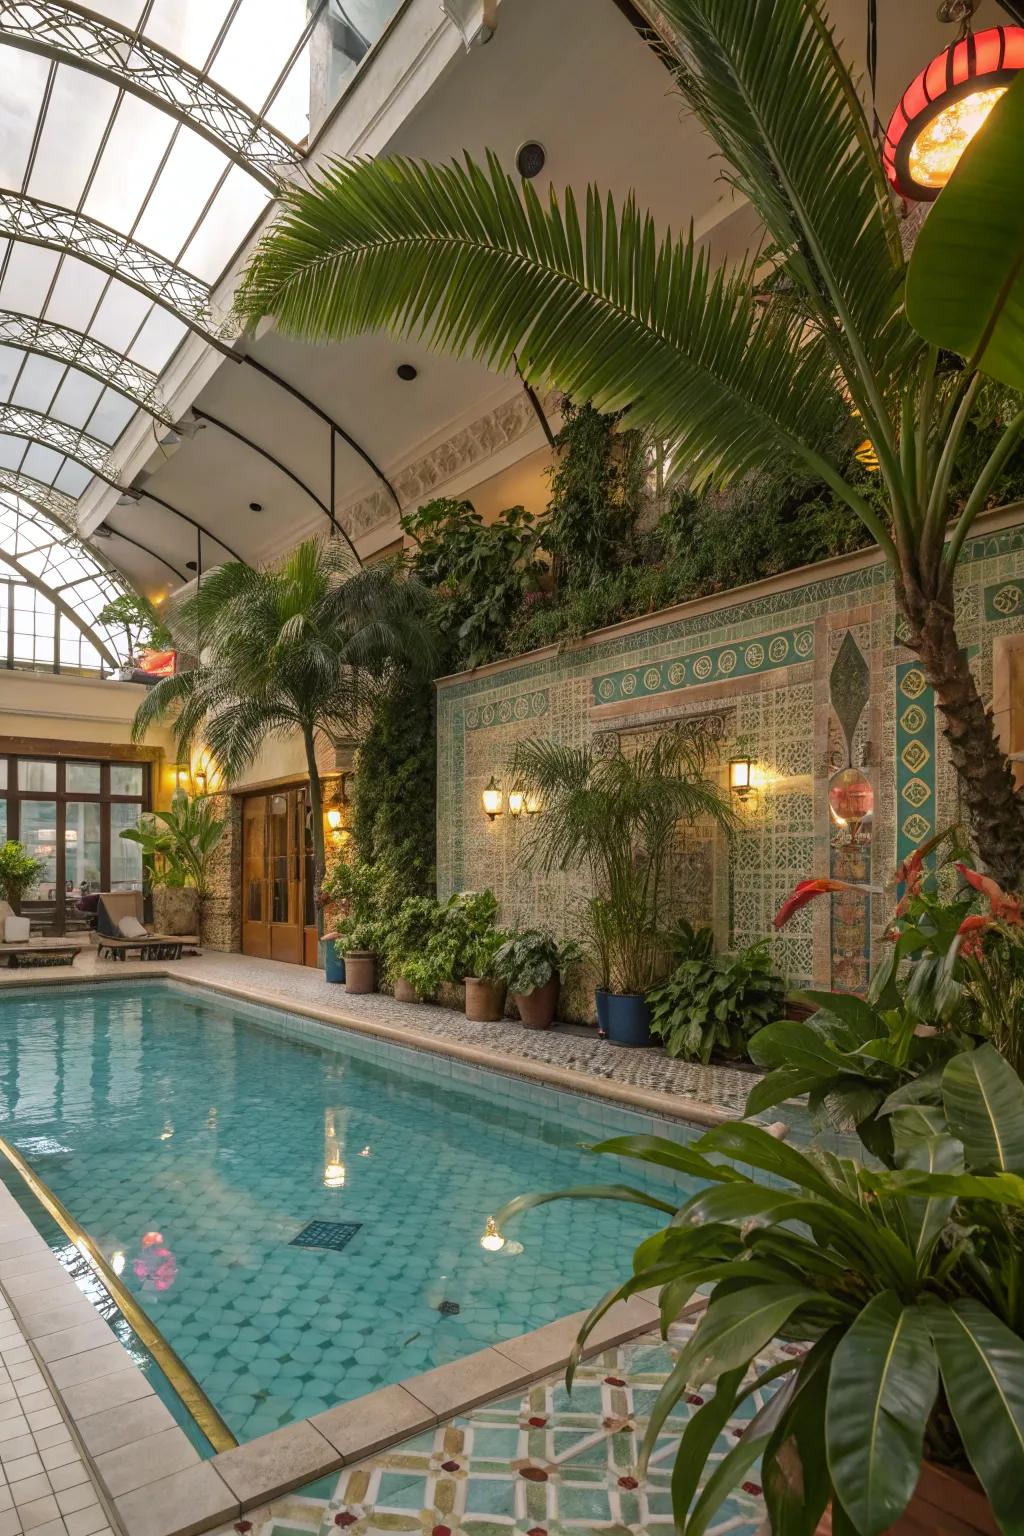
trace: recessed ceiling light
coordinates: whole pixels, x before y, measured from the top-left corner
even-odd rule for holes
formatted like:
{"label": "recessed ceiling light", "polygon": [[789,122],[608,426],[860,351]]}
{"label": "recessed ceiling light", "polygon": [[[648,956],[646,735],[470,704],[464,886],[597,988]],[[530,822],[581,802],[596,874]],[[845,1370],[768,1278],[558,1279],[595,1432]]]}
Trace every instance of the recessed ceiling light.
{"label": "recessed ceiling light", "polygon": [[249,506],[249,510],[255,513],[263,512],[263,504],[257,501],[250,501]]}
{"label": "recessed ceiling light", "polygon": [[516,151],[515,163],[520,176],[526,179],[533,179],[541,173],[546,163],[546,152],[543,145],[536,141],[525,141]]}
{"label": "recessed ceiling light", "polygon": [[399,378],[404,381],[410,382],[416,379],[418,375],[418,371],[416,367],[409,363],[403,363],[397,367],[396,371]]}

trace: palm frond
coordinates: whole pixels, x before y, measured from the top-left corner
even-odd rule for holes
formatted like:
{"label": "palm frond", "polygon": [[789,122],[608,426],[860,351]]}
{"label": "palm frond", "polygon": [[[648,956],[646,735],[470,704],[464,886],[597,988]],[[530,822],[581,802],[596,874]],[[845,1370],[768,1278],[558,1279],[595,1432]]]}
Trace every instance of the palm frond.
{"label": "palm frond", "polygon": [[756,303],[750,267],[717,273],[691,237],[658,236],[653,223],[629,198],[621,211],[591,187],[582,217],[571,192],[542,204],[531,185],[518,188],[492,155],[485,170],[470,160],[438,167],[405,159],[334,162],[310,184],[289,189],[282,218],[256,250],[238,304],[248,322],[272,313],[286,332],[322,341],[378,329],[424,336],[434,346],[473,356],[499,371],[516,361],[532,384],[554,382],[568,393],[652,427],[699,481],[731,479],[772,458],[807,459],[832,434],[840,410],[832,357],[789,308]]}

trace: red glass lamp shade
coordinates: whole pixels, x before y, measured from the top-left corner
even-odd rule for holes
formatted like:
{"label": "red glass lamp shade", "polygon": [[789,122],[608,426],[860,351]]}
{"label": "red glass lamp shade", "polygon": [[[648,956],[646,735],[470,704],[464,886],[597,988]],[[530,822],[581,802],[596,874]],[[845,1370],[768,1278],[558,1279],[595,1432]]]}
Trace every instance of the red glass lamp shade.
{"label": "red glass lamp shade", "polygon": [[854,768],[848,768],[836,775],[829,789],[829,805],[836,819],[843,823],[857,825],[871,815],[873,810],[873,790],[868,780]]}
{"label": "red glass lamp shade", "polygon": [[998,26],[960,39],[934,58],[905,90],[888,125],[882,155],[885,172],[897,193],[906,198],[929,201],[938,196],[966,147],[1016,73],[1024,67],[1024,27]]}

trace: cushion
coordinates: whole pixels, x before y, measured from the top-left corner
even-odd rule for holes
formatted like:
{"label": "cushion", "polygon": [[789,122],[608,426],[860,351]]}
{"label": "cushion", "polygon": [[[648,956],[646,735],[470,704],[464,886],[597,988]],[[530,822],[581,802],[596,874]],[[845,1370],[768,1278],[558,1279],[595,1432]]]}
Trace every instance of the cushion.
{"label": "cushion", "polygon": [[149,938],[148,933],[144,925],[133,915],[125,915],[118,921],[118,932],[121,937],[131,939]]}
{"label": "cushion", "polygon": [[11,915],[4,919],[4,938],[6,943],[17,943],[29,941],[30,936],[30,920],[26,917]]}

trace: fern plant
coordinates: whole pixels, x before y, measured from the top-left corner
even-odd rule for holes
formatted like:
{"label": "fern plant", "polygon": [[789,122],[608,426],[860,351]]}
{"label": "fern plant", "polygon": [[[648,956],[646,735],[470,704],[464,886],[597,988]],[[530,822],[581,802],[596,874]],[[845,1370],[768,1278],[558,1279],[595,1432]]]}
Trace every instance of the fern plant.
{"label": "fern plant", "polygon": [[747,1058],[749,1038],[781,1016],[785,992],[784,983],[772,966],[766,940],[731,955],[699,954],[681,961],[668,979],[648,994],[652,1032],[661,1039],[668,1055],[708,1064],[713,1054],[731,1059]]}

